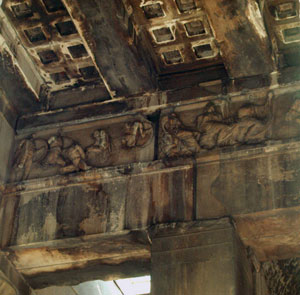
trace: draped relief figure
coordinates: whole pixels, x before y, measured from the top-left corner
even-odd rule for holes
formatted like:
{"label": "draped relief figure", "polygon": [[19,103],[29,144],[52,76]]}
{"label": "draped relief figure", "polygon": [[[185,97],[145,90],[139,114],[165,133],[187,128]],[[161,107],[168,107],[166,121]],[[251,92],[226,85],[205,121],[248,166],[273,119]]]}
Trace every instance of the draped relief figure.
{"label": "draped relief figure", "polygon": [[268,101],[265,105],[261,105],[249,104],[242,107],[232,117],[226,118],[223,117],[221,112],[219,112],[214,104],[210,103],[204,108],[204,112],[197,117],[196,124],[197,129],[200,133],[198,140],[201,147],[205,149],[212,149],[218,147],[231,146],[236,145],[260,143],[271,137],[271,130],[272,118]]}
{"label": "draped relief figure", "polygon": [[110,162],[111,158],[111,144],[109,136],[106,131],[102,130],[95,130],[92,135],[93,139],[94,139],[94,143],[86,148],[86,157],[89,164],[95,167],[101,167],[106,165]]}
{"label": "draped relief figure", "polygon": [[13,170],[14,172],[12,177],[13,181],[17,181],[24,180],[28,179],[31,169],[33,163],[41,162],[45,157],[47,153],[48,147],[46,140],[42,139],[36,139],[30,136],[30,138],[22,140],[19,144],[15,153],[15,158],[13,166]]}
{"label": "draped relief figure", "polygon": [[63,155],[64,157],[67,161],[66,165],[60,169],[60,172],[64,174],[73,172],[78,171],[86,171],[90,169],[91,167],[86,164],[86,157],[85,153],[83,149],[79,144],[75,143],[74,142],[71,146],[63,150]]}
{"label": "draped relief figure", "polygon": [[46,157],[44,162],[43,163],[45,166],[50,165],[58,165],[62,167],[63,167],[66,165],[66,161],[64,159],[62,155],[63,145],[63,138],[59,136],[53,136],[48,139],[48,141],[49,149]]}
{"label": "draped relief figure", "polygon": [[151,123],[147,121],[136,121],[134,122],[126,123],[125,126],[125,134],[122,140],[122,145],[127,148],[142,147],[149,143],[153,136],[153,127]]}
{"label": "draped relief figure", "polygon": [[[272,98],[268,98],[265,104],[261,105],[253,104],[248,104],[241,107],[234,113],[226,117],[213,102],[210,102],[202,109],[201,114],[197,116],[193,126],[187,126],[182,123],[177,114],[173,113],[163,117],[161,121],[160,152],[161,156],[173,157],[176,156],[186,156],[194,154],[203,150],[208,150],[220,147],[248,144],[256,144],[272,138],[272,119],[273,107],[271,102]],[[296,100],[296,104],[300,105]]]}
{"label": "draped relief figure", "polygon": [[34,164],[42,169],[48,169],[48,167],[58,167],[59,173],[64,174],[79,171],[85,171],[92,168],[86,164],[85,159],[86,158],[84,150],[80,145],[70,138],[58,135],[56,136],[51,136],[48,140],[44,139],[31,137],[26,139],[21,140],[15,153],[15,160],[13,166],[12,181],[19,181],[28,179]]}
{"label": "draped relief figure", "polygon": [[85,159],[85,153],[82,147],[71,139],[67,137],[55,136],[51,136],[48,141],[49,149],[45,161],[42,163],[45,165],[57,165],[62,167],[58,170],[63,174],[69,173],[77,171],[85,171],[91,168],[86,164]]}
{"label": "draped relief figure", "polygon": [[162,134],[160,145],[161,148],[160,153],[163,156],[172,157],[182,155],[188,156],[193,154],[199,152],[201,149],[197,141],[200,134],[197,130],[193,130],[193,128],[189,128],[183,125],[183,124],[175,113],[171,113],[171,114],[162,118],[161,123],[161,127],[163,135]]}

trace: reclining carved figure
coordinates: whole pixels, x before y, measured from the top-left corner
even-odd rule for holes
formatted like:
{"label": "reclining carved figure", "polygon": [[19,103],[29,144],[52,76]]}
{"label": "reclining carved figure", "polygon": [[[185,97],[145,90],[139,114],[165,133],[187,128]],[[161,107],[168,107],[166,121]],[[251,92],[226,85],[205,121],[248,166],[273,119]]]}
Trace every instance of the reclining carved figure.
{"label": "reclining carved figure", "polygon": [[198,140],[201,147],[207,149],[212,149],[216,147],[220,147],[245,144],[254,144],[262,142],[271,137],[271,129],[272,119],[269,106],[269,101],[264,105],[256,105],[252,104],[246,105],[240,108],[235,116],[228,118],[223,118],[222,114],[218,112],[215,105],[209,103],[204,110],[203,114],[197,117],[197,128],[201,134]]}
{"label": "reclining carved figure", "polygon": [[188,156],[197,153],[204,149],[211,149],[219,147],[247,144],[253,144],[260,143],[271,138],[272,128],[272,110],[271,99],[270,97],[264,105],[249,104],[243,106],[234,114],[226,118],[214,103],[210,102],[204,108],[201,115],[197,116],[195,126],[188,127],[182,123],[177,114],[173,113],[166,116],[161,119],[161,124],[162,134],[160,140],[160,151],[162,156],[172,157],[177,156]]}

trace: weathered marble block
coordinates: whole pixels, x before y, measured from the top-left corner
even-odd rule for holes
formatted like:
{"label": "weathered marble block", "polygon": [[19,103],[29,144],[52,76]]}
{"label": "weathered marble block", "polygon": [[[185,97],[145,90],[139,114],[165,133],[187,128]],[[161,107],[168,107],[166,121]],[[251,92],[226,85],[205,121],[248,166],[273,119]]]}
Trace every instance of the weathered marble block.
{"label": "weathered marble block", "polygon": [[103,120],[92,123],[61,127],[61,129],[48,129],[31,134],[20,136],[17,140],[13,167],[10,180],[16,182],[29,179],[45,177],[60,174],[67,174],[76,172],[85,171],[95,168],[140,162],[150,161],[154,159],[154,125],[144,117],[140,116],[125,116],[107,120]]}
{"label": "weathered marble block", "polygon": [[257,97],[250,98],[232,97],[229,101],[225,98],[220,98],[213,101],[203,102],[180,106],[164,110],[161,115],[159,130],[159,158],[173,157],[192,156],[196,154],[202,154],[209,150],[216,150],[225,149],[231,147],[245,146],[266,145],[272,141],[296,138],[300,137],[300,96],[299,92],[281,94],[275,97],[271,91],[268,95],[257,95]]}
{"label": "weathered marble block", "polygon": [[0,246],[18,245],[105,233],[112,233],[127,230],[145,229],[152,224],[173,221],[187,221],[193,218],[194,198],[193,169],[191,163],[172,163],[165,165],[161,161],[90,170],[80,174],[60,175],[42,179],[29,180],[22,184],[10,184],[0,199],[0,206],[5,209],[0,212],[0,220],[5,228],[5,232],[0,232]]}

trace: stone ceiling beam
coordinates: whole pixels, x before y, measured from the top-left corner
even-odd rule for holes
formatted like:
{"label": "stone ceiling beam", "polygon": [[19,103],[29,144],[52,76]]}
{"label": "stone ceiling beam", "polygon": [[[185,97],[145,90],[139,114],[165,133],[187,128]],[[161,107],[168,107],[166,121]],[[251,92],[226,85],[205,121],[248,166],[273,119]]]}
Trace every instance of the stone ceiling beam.
{"label": "stone ceiling beam", "polygon": [[212,27],[214,31],[216,39],[220,47],[221,54],[225,65],[228,71],[230,77],[235,78],[251,76],[269,73],[275,69],[271,53],[270,46],[267,35],[260,12],[258,4],[255,0],[234,0],[230,1],[206,0],[203,3]]}
{"label": "stone ceiling beam", "polygon": [[150,90],[154,88],[151,76],[140,57],[135,46],[132,39],[129,35],[127,27],[128,23],[123,24],[124,20],[128,22],[125,9],[120,1],[103,1],[87,0],[79,1],[63,0],[79,32],[86,44],[97,65],[103,80],[111,96],[114,97],[126,96],[141,93]]}
{"label": "stone ceiling beam", "polygon": [[29,57],[24,47],[19,40],[15,30],[6,16],[1,7],[0,8],[0,74],[0,88],[2,88],[10,102],[20,115],[37,110],[41,107],[38,104],[39,100],[43,99],[45,95],[45,85],[43,79],[37,72],[34,63]]}
{"label": "stone ceiling beam", "polygon": [[12,247],[5,250],[8,259],[12,261],[18,271],[22,273],[28,282],[34,289],[47,287],[53,285],[74,285],[86,281],[99,279],[106,280],[111,280],[121,278],[126,278],[150,273],[150,246],[146,232],[140,231],[131,232],[126,231],[110,234],[104,234],[50,241]]}
{"label": "stone ceiling beam", "polygon": [[[235,99],[247,101],[253,99],[266,97],[270,91],[275,96],[285,94],[293,93],[300,90],[300,83],[295,81],[292,84],[291,74],[279,72],[274,75],[262,75],[238,79],[231,81],[226,81],[219,80],[206,83],[201,83],[192,87],[181,89],[161,91],[128,97],[124,97],[117,99],[91,103],[77,106],[71,106],[67,108],[41,112],[29,113],[19,118],[18,123],[17,130],[19,134],[34,132],[41,129],[59,127],[66,125],[76,124],[81,121],[84,122],[96,121],[102,119],[112,118],[115,116],[124,115],[141,112],[145,114],[149,114],[171,107],[203,101],[212,101],[222,97],[230,100]],[[293,77],[300,76],[300,75],[294,72]],[[277,78],[281,80],[277,84]]]}

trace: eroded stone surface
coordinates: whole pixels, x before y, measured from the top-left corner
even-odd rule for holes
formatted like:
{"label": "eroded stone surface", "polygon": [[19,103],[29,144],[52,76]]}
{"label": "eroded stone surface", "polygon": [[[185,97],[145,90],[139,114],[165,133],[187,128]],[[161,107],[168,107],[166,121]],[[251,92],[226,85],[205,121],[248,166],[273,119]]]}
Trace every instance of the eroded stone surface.
{"label": "eroded stone surface", "polygon": [[95,124],[74,126],[70,128],[56,129],[43,132],[39,132],[19,139],[16,149],[14,158],[13,171],[11,175],[11,181],[16,182],[33,178],[49,176],[57,174],[67,174],[82,171],[86,171],[97,167],[110,166],[136,162],[154,160],[154,127],[152,123],[142,116],[117,118],[112,121],[100,121]]}
{"label": "eroded stone surface", "polygon": [[263,268],[269,289],[270,295],[294,295],[299,294],[300,286],[299,277],[300,271],[299,258],[292,258],[294,259],[274,261],[267,262],[263,264]]}

